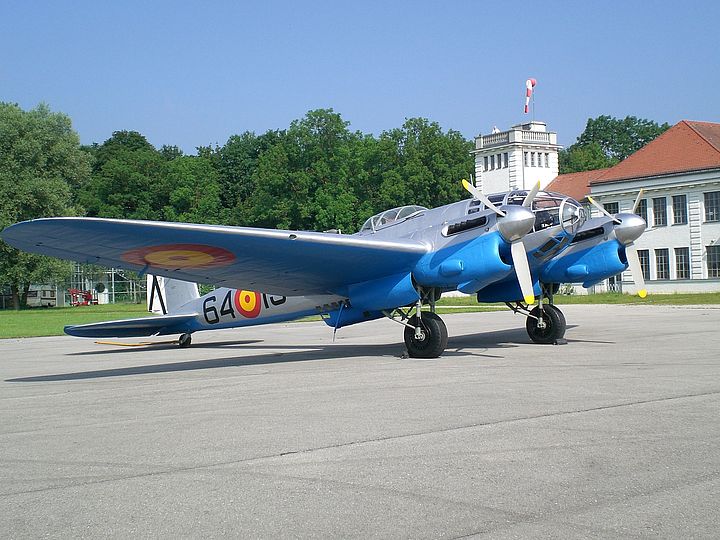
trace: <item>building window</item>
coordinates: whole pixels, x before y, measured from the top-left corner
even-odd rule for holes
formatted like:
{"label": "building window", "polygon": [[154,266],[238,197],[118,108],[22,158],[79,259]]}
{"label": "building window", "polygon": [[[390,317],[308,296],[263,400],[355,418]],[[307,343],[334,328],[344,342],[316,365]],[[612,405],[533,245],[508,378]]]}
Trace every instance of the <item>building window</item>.
{"label": "building window", "polygon": [[639,250],[637,251],[642,271],[643,277],[646,281],[650,279],[649,254],[649,250]]}
{"label": "building window", "polygon": [[643,218],[647,225],[648,222],[647,207],[647,199],[641,199],[638,205],[637,209],[636,214]]}
{"label": "building window", "polygon": [[660,197],[658,198],[653,198],[653,224],[655,227],[667,225],[667,218],[666,197]]}
{"label": "building window", "polygon": [[720,221],[720,191],[706,193],[704,193],[705,211],[705,221]]}
{"label": "building window", "polygon": [[490,163],[491,169],[495,169],[495,155],[491,155],[493,156],[490,156]]}
{"label": "building window", "polygon": [[538,158],[537,165],[539,167],[543,167],[543,154],[539,152],[537,154],[537,160]]}
{"label": "building window", "polygon": [[689,247],[683,247],[681,248],[675,248],[676,275],[676,279],[690,279],[690,266]]}
{"label": "building window", "polygon": [[711,246],[707,246],[706,255],[708,275],[709,278],[720,278],[720,245],[713,245]]}
{"label": "building window", "polygon": [[619,211],[619,206],[618,202],[612,202],[610,203],[604,203],[603,206],[608,213],[612,214],[617,214]]}
{"label": "building window", "polygon": [[504,168],[508,168],[509,164],[509,155],[507,152],[503,154],[503,164]]}
{"label": "building window", "polygon": [[484,171],[488,171],[489,162],[489,158],[490,157],[486,156],[484,158]]}
{"label": "building window", "polygon": [[669,275],[669,251],[666,247],[662,249],[655,249],[656,269],[656,279],[661,280],[668,280],[670,276]]}
{"label": "building window", "polygon": [[687,224],[687,199],[686,195],[678,195],[672,197],[673,215],[673,224]]}
{"label": "building window", "polygon": [[549,153],[545,153],[545,164],[546,168],[548,168],[550,167],[549,162]]}
{"label": "building window", "polygon": [[528,167],[529,165],[529,152],[524,152],[524,163],[525,167]]}
{"label": "building window", "polygon": [[530,165],[531,167],[535,167],[535,152],[531,152],[530,155]]}

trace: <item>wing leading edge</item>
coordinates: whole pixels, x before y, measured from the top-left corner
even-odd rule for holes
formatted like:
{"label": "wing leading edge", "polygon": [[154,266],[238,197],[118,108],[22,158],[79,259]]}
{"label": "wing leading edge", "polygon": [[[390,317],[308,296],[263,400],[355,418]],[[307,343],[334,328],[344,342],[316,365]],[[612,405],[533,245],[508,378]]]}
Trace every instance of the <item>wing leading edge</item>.
{"label": "wing leading edge", "polygon": [[4,241],[21,250],[78,262],[130,269],[182,280],[255,290],[286,296],[311,294],[342,293],[345,286],[409,270],[429,250],[426,245],[412,240],[388,241],[325,233],[147,221],[67,217],[39,219],[18,223],[5,229],[1,234]]}

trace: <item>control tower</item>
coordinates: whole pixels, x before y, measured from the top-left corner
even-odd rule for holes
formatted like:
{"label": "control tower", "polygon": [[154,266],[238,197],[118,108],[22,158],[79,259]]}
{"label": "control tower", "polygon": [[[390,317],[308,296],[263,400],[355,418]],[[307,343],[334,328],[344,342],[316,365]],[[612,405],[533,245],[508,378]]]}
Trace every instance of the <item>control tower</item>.
{"label": "control tower", "polygon": [[557,133],[547,131],[545,122],[532,121],[527,123],[519,124],[506,131],[500,131],[495,128],[491,134],[476,136],[474,153],[475,159],[475,184],[486,194],[517,189],[531,189],[539,179],[542,189],[558,175],[558,151],[561,147],[557,143]]}

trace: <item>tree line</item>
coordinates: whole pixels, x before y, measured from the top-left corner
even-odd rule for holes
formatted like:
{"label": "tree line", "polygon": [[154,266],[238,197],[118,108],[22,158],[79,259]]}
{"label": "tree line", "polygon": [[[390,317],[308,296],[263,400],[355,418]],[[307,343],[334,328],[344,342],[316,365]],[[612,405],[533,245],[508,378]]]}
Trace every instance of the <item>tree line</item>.
{"label": "tree line", "polygon": [[[433,207],[456,201],[464,196],[459,179],[468,178],[474,169],[472,141],[425,118],[409,118],[400,127],[382,132],[379,136],[351,130],[348,122],[332,109],[314,109],[285,128],[258,134],[248,131],[230,137],[224,145],[198,147],[196,155],[186,155],[175,145],[154,146],[137,131],[117,131],[105,142],[82,146],[67,114],[51,111],[46,104],[25,112],[17,104],[0,103],[0,230],[18,221],[40,217],[79,215],[97,217],[159,220],[303,230],[329,230],[356,231],[367,217],[388,208],[409,204]],[[24,305],[30,284],[64,279],[71,272],[71,265],[54,259],[22,253],[0,241],[0,287],[10,287],[16,309]],[[587,167],[595,161],[578,158],[578,148],[595,157],[596,144],[608,160],[617,159],[616,148],[601,142],[609,133],[599,127],[589,134],[584,133],[561,160],[561,167]]]}

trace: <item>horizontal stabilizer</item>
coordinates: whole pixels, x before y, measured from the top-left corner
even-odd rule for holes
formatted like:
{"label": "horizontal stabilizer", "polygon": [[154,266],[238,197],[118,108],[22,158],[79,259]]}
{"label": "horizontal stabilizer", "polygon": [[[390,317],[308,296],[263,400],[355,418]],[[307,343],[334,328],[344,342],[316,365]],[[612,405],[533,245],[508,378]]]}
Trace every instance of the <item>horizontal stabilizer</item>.
{"label": "horizontal stabilizer", "polygon": [[65,326],[64,331],[68,335],[80,337],[107,338],[112,337],[139,337],[182,333],[186,331],[186,324],[195,319],[198,314],[190,314],[174,315],[155,317],[148,317],[86,324]]}

